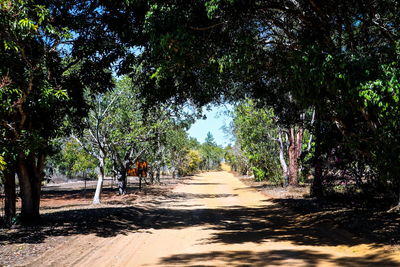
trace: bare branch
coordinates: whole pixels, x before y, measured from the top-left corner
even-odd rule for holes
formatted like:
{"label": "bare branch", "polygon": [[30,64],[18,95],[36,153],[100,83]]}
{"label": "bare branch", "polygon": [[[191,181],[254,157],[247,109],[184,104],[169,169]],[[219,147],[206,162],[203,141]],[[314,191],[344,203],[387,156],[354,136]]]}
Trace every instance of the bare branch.
{"label": "bare branch", "polygon": [[73,133],[71,136],[71,137],[75,139],[82,148],[83,149],[89,154],[97,158],[98,159],[100,158],[96,153],[88,149]]}
{"label": "bare branch", "polygon": [[212,25],[205,27],[189,27],[190,29],[198,31],[206,31],[212,29],[221,25],[225,24],[227,22],[224,22],[226,21],[222,22]]}

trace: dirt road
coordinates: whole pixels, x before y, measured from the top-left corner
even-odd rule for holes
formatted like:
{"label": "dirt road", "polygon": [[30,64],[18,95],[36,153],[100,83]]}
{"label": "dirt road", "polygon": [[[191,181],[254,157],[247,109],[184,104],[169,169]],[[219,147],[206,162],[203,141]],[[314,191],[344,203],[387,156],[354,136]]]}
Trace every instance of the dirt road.
{"label": "dirt road", "polygon": [[[197,176],[185,184],[179,185],[169,197],[160,199],[131,211],[138,213],[132,217],[116,217],[112,227],[102,229],[110,233],[87,233],[76,236],[71,240],[52,249],[30,264],[30,266],[202,266],[400,266],[400,257],[393,252],[388,251],[364,240],[359,240],[344,232],[330,227],[327,223],[311,225],[305,223],[291,212],[281,207],[253,189],[247,187],[230,173],[224,172],[212,172]],[[132,227],[119,227],[122,225],[132,225]],[[118,225],[118,232],[113,233]]]}

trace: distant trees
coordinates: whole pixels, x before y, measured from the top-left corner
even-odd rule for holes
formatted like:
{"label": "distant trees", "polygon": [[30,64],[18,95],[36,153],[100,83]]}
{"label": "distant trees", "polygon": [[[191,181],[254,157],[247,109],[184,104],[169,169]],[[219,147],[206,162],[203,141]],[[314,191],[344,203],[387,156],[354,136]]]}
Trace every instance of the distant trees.
{"label": "distant trees", "polygon": [[95,170],[98,165],[97,159],[92,156],[85,151],[74,138],[62,138],[59,140],[57,140],[57,146],[59,150],[48,158],[45,171],[47,171],[46,176],[50,178],[59,174],[65,175],[69,178],[77,177],[86,178],[90,178],[97,177]]}
{"label": "distant trees", "polygon": [[105,93],[97,95],[88,101],[92,107],[89,112],[89,116],[84,121],[84,127],[82,133],[73,137],[86,152],[96,158],[98,163],[98,168],[100,172],[93,203],[100,203],[100,197],[103,181],[106,174],[106,161],[110,162],[111,170],[107,170],[118,178],[119,194],[125,194],[126,188],[127,171],[137,160],[146,159],[151,167],[150,174],[159,173],[161,167],[166,166],[168,162],[175,168],[179,165],[186,150],[186,135],[182,135],[182,127],[178,121],[174,122],[171,118],[169,107],[165,105],[157,107],[146,107],[143,101],[138,97],[134,87],[129,79],[125,77],[117,81],[115,89]]}
{"label": "distant trees", "polygon": [[224,158],[225,160],[232,170],[241,174],[248,175],[250,174],[252,166],[250,164],[249,159],[245,154],[245,153],[241,148],[239,142],[236,141],[234,145],[228,145],[225,149],[225,153]]}
{"label": "distant trees", "polygon": [[218,169],[223,157],[223,149],[217,146],[211,133],[207,135],[206,141],[202,144],[188,137],[186,130],[193,120],[193,114],[180,110],[170,105],[160,105],[156,107],[147,106],[145,102],[139,98],[134,86],[129,78],[121,77],[116,83],[116,87],[110,91],[92,96],[88,96],[87,102],[90,106],[88,117],[83,119],[82,128],[74,133],[71,138],[61,139],[61,150],[51,161],[55,168],[61,170],[68,175],[75,174],[86,167],[99,172],[97,185],[93,200],[94,205],[100,203],[103,181],[106,175],[111,175],[117,178],[119,194],[126,194],[127,168],[134,167],[137,160],[146,160],[149,165],[148,173],[150,177],[150,182],[159,182],[161,173],[168,172],[174,177],[192,174],[202,170]]}
{"label": "distant trees", "polygon": [[217,145],[211,132],[208,132],[206,137],[204,143],[199,146],[199,150],[201,157],[202,160],[200,164],[200,169],[205,170],[215,170],[220,168],[220,165],[223,158],[223,153],[224,155],[223,149],[218,146]]}

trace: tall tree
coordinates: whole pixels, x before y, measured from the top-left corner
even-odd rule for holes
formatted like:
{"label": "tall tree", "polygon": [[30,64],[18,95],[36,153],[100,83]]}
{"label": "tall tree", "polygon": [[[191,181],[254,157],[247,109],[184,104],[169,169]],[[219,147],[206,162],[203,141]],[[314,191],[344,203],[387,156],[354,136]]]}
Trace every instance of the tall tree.
{"label": "tall tree", "polygon": [[6,151],[8,171],[17,173],[21,190],[22,206],[21,213],[23,221],[32,221],[39,218],[40,191],[44,174],[43,170],[46,156],[51,151],[49,139],[64,134],[63,123],[65,116],[71,116],[76,124],[86,112],[86,106],[82,97],[84,89],[95,91],[107,89],[112,86],[110,67],[117,59],[123,50],[117,49],[118,45],[113,35],[106,30],[106,21],[113,16],[99,1],[68,1],[2,0],[0,4],[0,58],[3,63],[0,68],[1,89],[0,94],[0,131],[2,152]]}
{"label": "tall tree", "polygon": [[204,170],[214,170],[220,168],[220,165],[223,158],[223,149],[217,145],[213,136],[210,131],[208,132],[204,142],[199,148],[199,151],[202,158],[201,168]]}

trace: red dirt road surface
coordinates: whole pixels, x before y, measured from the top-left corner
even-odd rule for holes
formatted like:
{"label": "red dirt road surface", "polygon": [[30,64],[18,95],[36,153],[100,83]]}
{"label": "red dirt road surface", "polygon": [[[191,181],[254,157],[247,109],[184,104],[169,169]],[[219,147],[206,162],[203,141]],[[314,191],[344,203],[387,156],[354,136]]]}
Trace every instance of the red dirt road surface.
{"label": "red dirt road surface", "polygon": [[[358,239],[345,232],[331,227],[327,224],[308,225],[290,211],[273,202],[265,196],[243,184],[239,179],[227,172],[211,172],[196,176],[192,180],[176,187],[169,197],[161,198],[158,202],[127,210],[136,215],[116,216],[110,227],[101,227],[102,232],[84,232],[55,247],[27,265],[32,266],[205,266],[400,266],[400,255],[365,240]],[[122,232],[120,225],[132,225],[132,227],[124,227]],[[95,221],[100,227],[102,221]]]}

